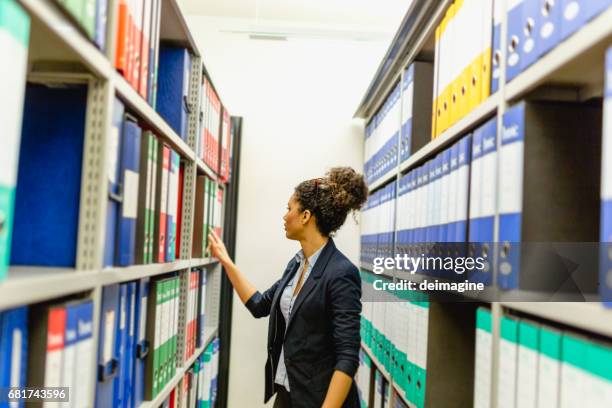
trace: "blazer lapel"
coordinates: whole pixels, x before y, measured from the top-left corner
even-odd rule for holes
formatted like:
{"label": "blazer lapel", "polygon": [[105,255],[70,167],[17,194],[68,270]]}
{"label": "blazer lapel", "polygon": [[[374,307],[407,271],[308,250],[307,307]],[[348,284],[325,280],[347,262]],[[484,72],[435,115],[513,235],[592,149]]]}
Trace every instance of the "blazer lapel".
{"label": "blazer lapel", "polygon": [[311,272],[309,277],[304,284],[299,293],[294,303],[286,330],[287,333],[295,316],[296,315],[300,306],[308,295],[315,287],[319,279],[326,267],[335,249],[335,245],[332,239],[330,237],[328,241]]}

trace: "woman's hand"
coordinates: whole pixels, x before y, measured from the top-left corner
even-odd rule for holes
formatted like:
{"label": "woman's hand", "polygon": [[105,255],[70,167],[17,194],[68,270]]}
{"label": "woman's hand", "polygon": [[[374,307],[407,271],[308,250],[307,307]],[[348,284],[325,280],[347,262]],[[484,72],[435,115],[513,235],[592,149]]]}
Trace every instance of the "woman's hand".
{"label": "woman's hand", "polygon": [[208,234],[209,240],[209,244],[206,251],[209,251],[213,257],[217,258],[221,264],[225,265],[224,266],[232,263],[232,261],[223,242],[214,231],[211,227]]}

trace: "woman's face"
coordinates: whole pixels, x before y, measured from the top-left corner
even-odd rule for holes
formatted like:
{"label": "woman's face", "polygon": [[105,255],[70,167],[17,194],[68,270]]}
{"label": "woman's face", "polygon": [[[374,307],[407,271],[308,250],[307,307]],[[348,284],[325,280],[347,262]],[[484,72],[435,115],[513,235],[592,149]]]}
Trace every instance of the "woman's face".
{"label": "woman's face", "polygon": [[287,206],[287,211],[283,217],[284,222],[284,226],[286,237],[293,240],[299,240],[301,236],[304,229],[305,223],[305,216],[304,211],[300,211],[300,207],[299,203],[295,199],[293,195],[289,199]]}

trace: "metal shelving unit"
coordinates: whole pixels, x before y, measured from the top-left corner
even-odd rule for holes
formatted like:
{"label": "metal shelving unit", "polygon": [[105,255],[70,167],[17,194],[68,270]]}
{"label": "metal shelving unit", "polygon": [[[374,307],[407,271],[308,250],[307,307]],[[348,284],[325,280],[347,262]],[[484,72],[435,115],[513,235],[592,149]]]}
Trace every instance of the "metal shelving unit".
{"label": "metal shelving unit", "polygon": [[[612,7],[583,26],[580,30],[561,43],[506,85],[505,64],[502,64],[498,91],[489,97],[476,108],[436,138],[430,141],[397,167],[396,172],[391,172],[369,186],[371,192],[390,182],[399,183],[402,174],[427,160],[491,117],[497,115],[498,133],[502,126],[502,118],[509,104],[529,95],[543,99],[557,99],[573,101],[582,101],[602,95],[604,71],[603,66],[605,49],[612,44]],[[500,327],[499,322],[504,313],[514,311],[606,336],[612,337],[612,309],[607,309],[595,299],[587,298],[585,302],[534,302],[543,297],[543,293],[520,291],[503,291],[497,288],[495,278],[497,271],[493,271],[494,286],[488,287],[482,292],[467,292],[462,295],[473,301],[490,304],[492,316],[492,375],[491,406],[495,407],[497,399],[497,373],[499,361]],[[403,80],[404,69],[415,60],[432,61],[432,48],[434,32],[451,2],[450,0],[422,3],[418,1],[413,2],[422,8],[419,13],[411,6],[354,116],[366,119],[371,118],[384,102],[386,96],[397,82]],[[421,283],[424,279],[444,281],[440,278],[397,271],[390,271],[383,274],[393,280],[404,279]],[[505,61],[507,29],[506,16],[503,12],[501,28],[501,49],[503,54],[501,60]],[[385,376],[390,377],[368,349],[364,348]],[[495,213],[494,235],[499,235],[499,214]],[[372,265],[362,264],[362,268],[372,272]],[[490,262],[496,266],[496,252]],[[400,37],[401,32],[409,32],[408,36]],[[497,137],[498,149],[501,145],[501,138]],[[408,28],[410,24],[419,29]]]}
{"label": "metal shelving unit", "polygon": [[[207,268],[210,281],[206,296],[211,316],[205,328],[205,344],[182,367],[178,367],[175,376],[155,398],[142,404],[141,408],[158,407],[181,379],[184,374],[218,333],[219,306],[212,303],[219,300],[220,264],[213,258],[191,258],[196,174],[205,173],[218,183],[217,175],[196,154],[197,141],[200,136],[199,109],[189,115],[188,141],[184,141],[152,107],[130,85],[114,68],[114,35],[117,24],[116,8],[118,0],[110,0],[108,5],[107,50],[103,53],[72,23],[54,2],[46,0],[19,0],[32,19],[28,59],[28,80],[40,83],[84,83],[88,85],[88,91],[78,233],[77,254],[74,268],[52,268],[36,266],[11,266],[6,279],[0,283],[0,310],[84,293],[92,300],[94,307],[93,326],[93,342],[98,344],[102,290],[104,286],[175,272],[184,275],[192,268]],[[182,236],[181,247],[174,262],[106,268],[102,267],[108,187],[106,170],[109,159],[107,155],[114,97],[119,98],[140,120],[152,128],[160,139],[180,154],[185,168],[183,191]],[[162,4],[161,27],[161,41],[170,41],[188,48],[193,55],[189,97],[191,103],[199,107],[203,66],[198,49],[177,0],[164,0]],[[95,376],[91,376],[90,395],[95,398]],[[97,367],[97,355],[93,352],[91,371]]]}

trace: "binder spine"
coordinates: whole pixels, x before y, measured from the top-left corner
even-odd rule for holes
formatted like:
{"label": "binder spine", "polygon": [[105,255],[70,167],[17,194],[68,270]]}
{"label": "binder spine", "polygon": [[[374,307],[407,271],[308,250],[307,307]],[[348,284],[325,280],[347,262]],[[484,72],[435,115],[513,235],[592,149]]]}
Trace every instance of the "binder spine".
{"label": "binder spine", "polygon": [[523,170],[524,135],[525,129],[525,104],[522,103],[510,109],[504,113],[501,146],[499,156],[500,187],[498,203],[499,221],[499,233],[497,242],[499,243],[498,266],[498,286],[503,289],[513,289],[519,286],[520,251],[522,210]]}
{"label": "binder spine", "polygon": [[612,240],[612,47],[606,52],[606,72],[604,96],[604,109],[603,130],[602,153],[601,196],[600,237],[601,244],[600,253],[600,292],[602,300],[606,306],[612,307],[612,271]]}

